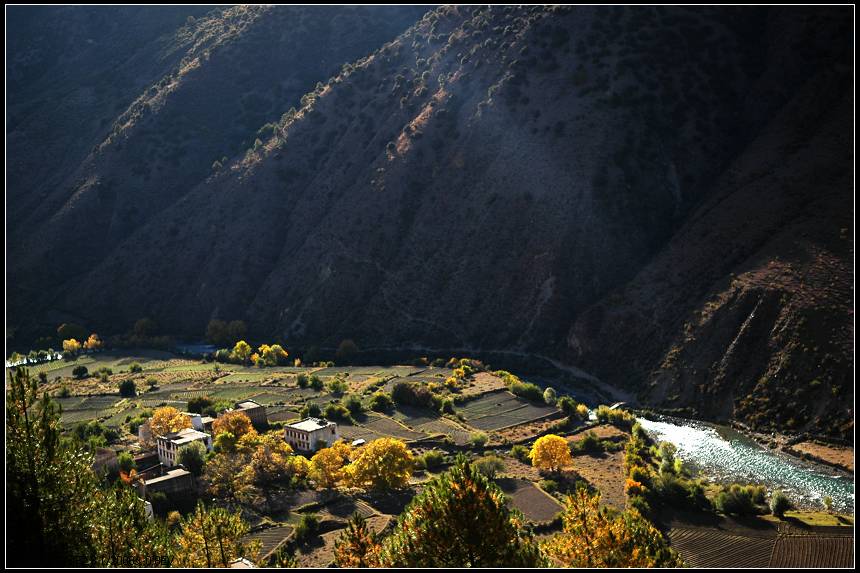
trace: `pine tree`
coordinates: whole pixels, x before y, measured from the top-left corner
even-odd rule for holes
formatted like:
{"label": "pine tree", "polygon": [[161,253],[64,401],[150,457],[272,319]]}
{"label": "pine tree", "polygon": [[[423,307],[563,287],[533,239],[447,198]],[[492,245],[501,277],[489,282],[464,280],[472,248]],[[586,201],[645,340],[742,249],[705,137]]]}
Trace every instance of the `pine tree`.
{"label": "pine tree", "polygon": [[380,567],[379,556],[380,546],[377,534],[368,529],[366,520],[359,513],[355,513],[350,519],[346,530],[335,543],[335,564],[339,567],[345,568],[366,567]]}
{"label": "pine tree", "polygon": [[379,562],[386,567],[408,567],[415,566],[438,567],[529,567],[542,565],[544,561],[531,534],[524,526],[524,520],[520,512],[507,508],[505,496],[499,487],[477,471],[462,455],[450,471],[430,482],[422,493],[414,498],[401,516],[393,533],[383,542]]}

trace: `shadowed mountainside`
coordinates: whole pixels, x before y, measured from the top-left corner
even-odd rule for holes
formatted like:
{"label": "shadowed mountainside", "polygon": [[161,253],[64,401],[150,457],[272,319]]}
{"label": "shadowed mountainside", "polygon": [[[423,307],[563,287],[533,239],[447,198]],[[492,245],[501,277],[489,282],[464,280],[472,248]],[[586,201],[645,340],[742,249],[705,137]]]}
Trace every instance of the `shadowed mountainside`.
{"label": "shadowed mountainside", "polygon": [[[852,214],[845,208],[851,196],[851,28],[844,9],[443,7],[429,13],[398,37],[393,29],[370,56],[333,51],[329,63],[301,78],[306,90],[323,80],[289,112],[298,95],[284,96],[285,63],[255,59],[293,40],[278,23],[283,9],[261,7],[208,16],[176,35],[195,37],[176,70],[140,95],[76,171],[17,226],[10,275],[19,277],[10,294],[12,325],[30,332],[70,315],[106,332],[126,330],[137,317],[152,316],[168,333],[199,335],[211,317],[244,317],[258,336],[275,336],[296,345],[334,346],[348,336],[366,347],[424,346],[515,350],[553,355],[585,368],[609,383],[637,390],[642,402],[755,424],[844,435],[852,417],[836,403],[850,403]],[[791,407],[818,398],[802,416]],[[354,22],[331,28],[337,39]],[[320,54],[309,50],[299,60],[317,61]]]}

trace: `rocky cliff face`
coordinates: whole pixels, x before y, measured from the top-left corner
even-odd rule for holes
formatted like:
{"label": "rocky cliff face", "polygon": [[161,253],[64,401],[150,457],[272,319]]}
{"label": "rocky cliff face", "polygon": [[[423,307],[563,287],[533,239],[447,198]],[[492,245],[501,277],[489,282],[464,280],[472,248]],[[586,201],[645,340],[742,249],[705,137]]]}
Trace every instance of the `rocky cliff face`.
{"label": "rocky cliff face", "polygon": [[[850,391],[850,285],[853,230],[846,206],[850,195],[851,31],[842,11],[674,8],[445,7],[430,12],[399,36],[396,30],[369,56],[332,54],[339,72],[304,96],[293,111],[275,94],[284,80],[283,64],[252,62],[258,41],[272,49],[292,40],[277,34],[280,9],[247,9],[233,25],[220,13],[192,43],[177,71],[139,97],[70,180],[75,182],[27,219],[14,250],[20,287],[11,295],[17,326],[60,315],[80,316],[102,331],[125,330],[137,317],[152,316],[169,332],[197,335],[211,317],[245,318],[260,337],[278,337],[292,344],[334,345],[348,336],[366,348],[410,346],[512,350],[549,354],[587,367],[602,380],[640,390],[641,401],[755,421],[764,400],[794,417],[778,420],[787,427],[842,432],[846,412],[831,410]],[[807,394],[786,394],[816,379],[811,395],[830,393],[802,418],[788,409]],[[249,85],[264,99],[242,99]],[[213,111],[199,120],[201,102]],[[248,69],[248,80],[229,82]]]}

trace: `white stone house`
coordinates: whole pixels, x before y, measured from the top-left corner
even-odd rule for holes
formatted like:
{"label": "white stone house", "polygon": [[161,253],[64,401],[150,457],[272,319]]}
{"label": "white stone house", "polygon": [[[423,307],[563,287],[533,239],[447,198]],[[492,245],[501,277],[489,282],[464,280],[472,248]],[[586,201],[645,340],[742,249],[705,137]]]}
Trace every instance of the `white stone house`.
{"label": "white stone house", "polygon": [[337,424],[320,418],[308,418],[299,422],[285,426],[285,441],[291,445],[294,449],[306,451],[316,451],[318,446],[323,447],[329,446],[341,438],[338,432]]}
{"label": "white stone house", "polygon": [[157,448],[159,460],[165,467],[172,467],[176,465],[179,450],[184,446],[193,442],[198,441],[202,442],[208,451],[212,449],[212,442],[210,434],[206,433],[190,428],[186,428],[177,432],[170,433],[164,436],[157,436]]}

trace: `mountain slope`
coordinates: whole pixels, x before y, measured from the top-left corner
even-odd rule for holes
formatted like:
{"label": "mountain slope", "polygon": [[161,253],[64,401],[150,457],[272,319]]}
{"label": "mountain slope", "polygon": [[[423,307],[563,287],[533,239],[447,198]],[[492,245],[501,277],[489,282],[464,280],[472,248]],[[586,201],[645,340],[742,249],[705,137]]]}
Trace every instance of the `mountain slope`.
{"label": "mountain slope", "polygon": [[[189,175],[165,156],[148,183],[120,178],[140,154],[102,144],[94,162],[118,184],[112,195],[79,187],[88,200],[60,199],[30,221],[37,232],[21,250],[15,273],[36,280],[13,296],[16,325],[59,316],[79,316],[101,332],[122,331],[143,315],[155,318],[168,333],[199,336],[210,318],[245,318],[256,336],[281,338],[291,344],[331,346],[352,337],[363,347],[417,346],[539,352],[585,366],[602,380],[636,389],[654,382],[640,399],[672,407],[696,407],[702,415],[754,418],[753,402],[742,402],[765,371],[808,379],[809,365],[781,362],[801,340],[813,362],[833,348],[852,349],[844,308],[852,242],[830,232],[851,226],[842,222],[850,155],[817,156],[807,146],[842,145],[850,90],[850,30],[843,10],[710,8],[444,7],[433,11],[368,57],[357,59],[303,98],[298,109],[257,120],[270,122],[250,149],[228,149],[222,167]],[[803,295],[809,286],[799,280],[775,290],[769,264],[789,260],[833,285],[835,331],[787,329],[771,335],[755,316],[794,325],[806,307],[818,319],[831,320]],[[212,138],[200,132],[185,138],[210,164],[232,140],[216,122]],[[840,410],[830,419],[819,412],[794,422],[840,434],[847,416]],[[832,169],[835,187],[826,198],[812,185],[787,186],[784,177],[808,179]],[[822,384],[844,393],[843,361]],[[211,61],[191,71],[219,80],[226,73]],[[175,114],[193,114],[193,101],[175,97]],[[237,42],[234,55],[238,66],[256,51]],[[82,234],[79,220],[111,221]],[[730,396],[704,409],[708,391]],[[680,352],[690,363],[658,368]],[[151,124],[161,140],[172,122]],[[780,395],[773,407],[785,412],[791,400]],[[799,219],[805,207],[819,209],[815,218]],[[828,98],[817,97],[813,87],[826,84]],[[698,314],[710,302],[724,312]],[[809,229],[805,244],[787,240]],[[762,221],[746,222],[747,208]],[[56,258],[40,268],[47,252]]]}

